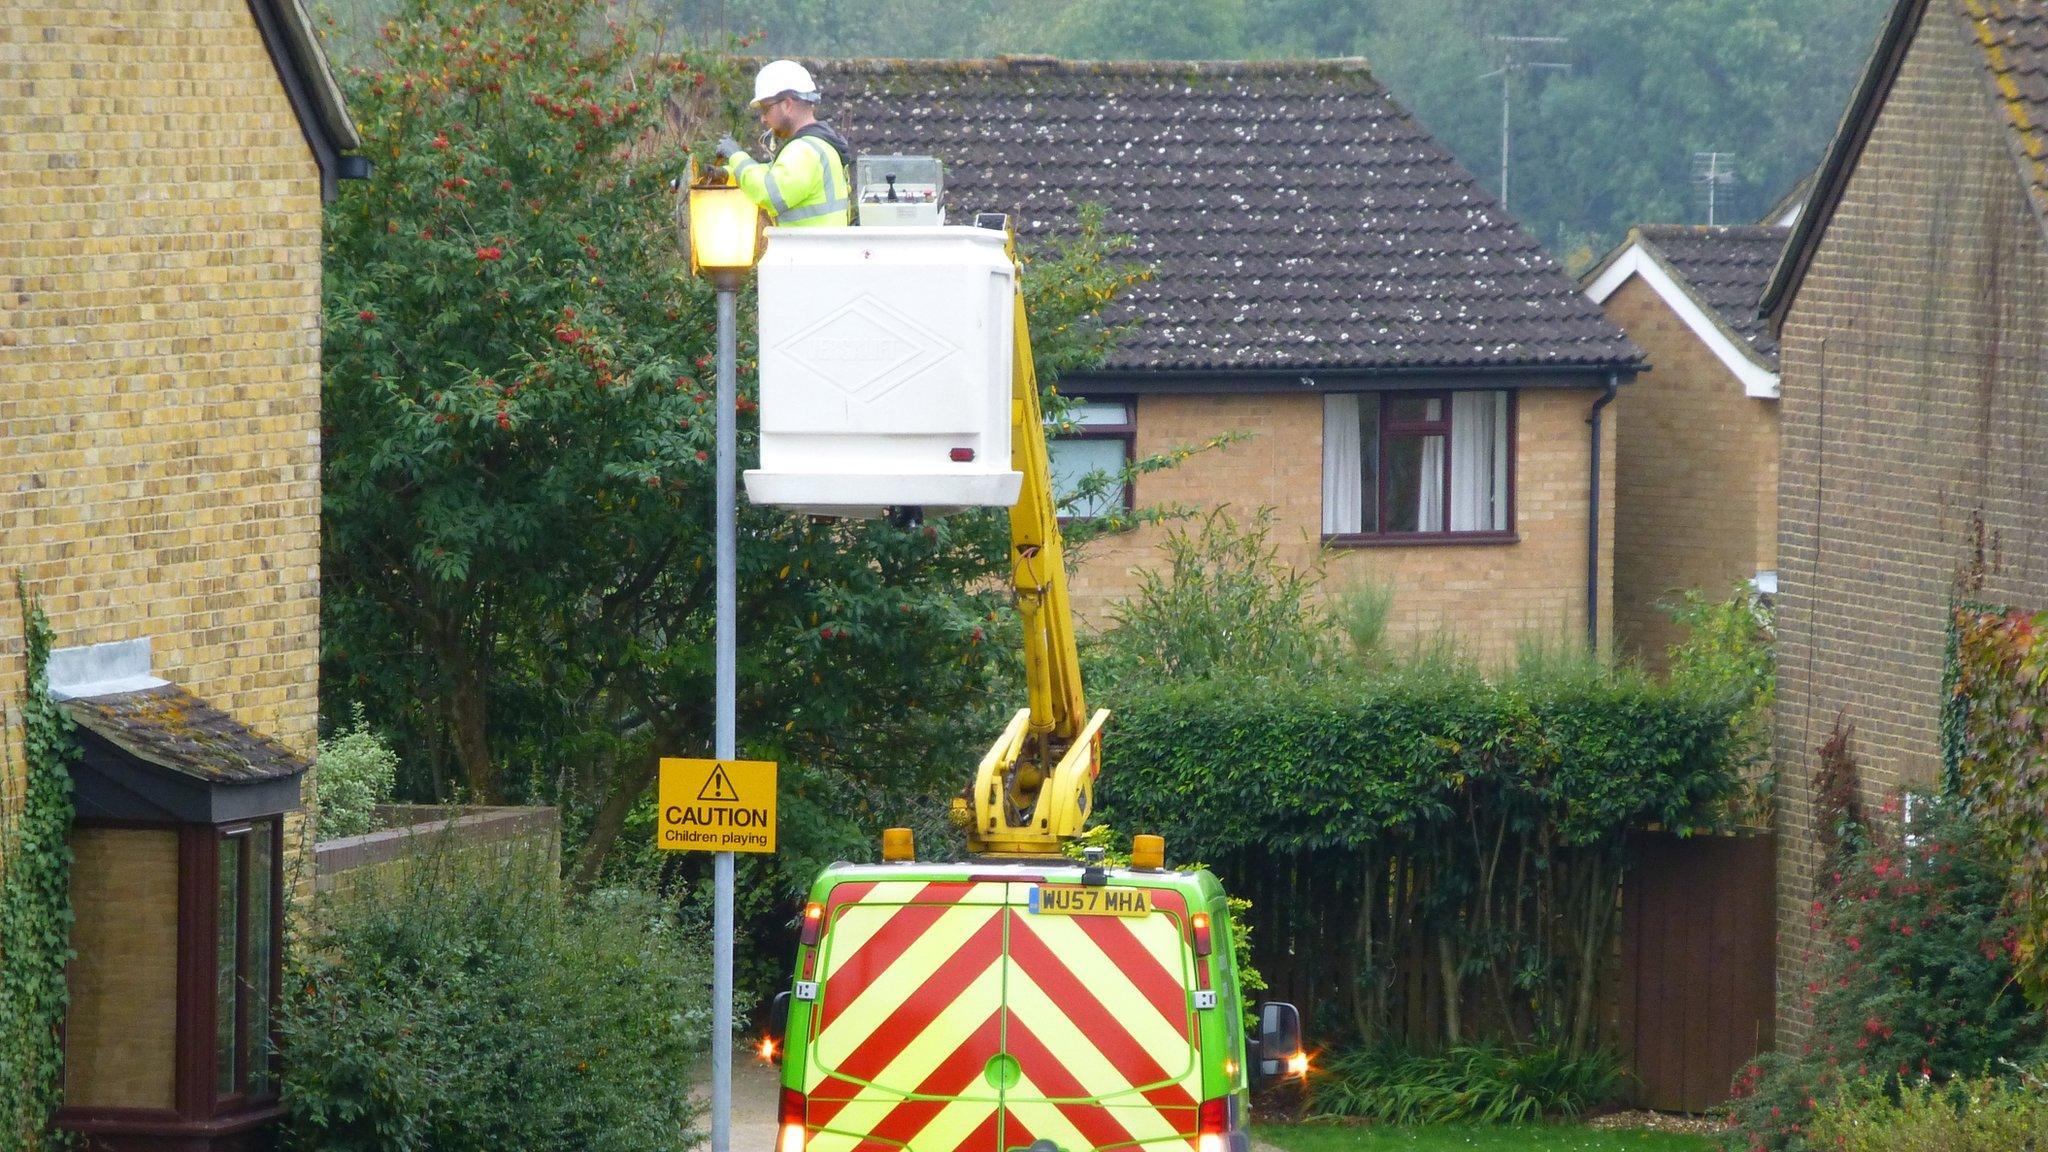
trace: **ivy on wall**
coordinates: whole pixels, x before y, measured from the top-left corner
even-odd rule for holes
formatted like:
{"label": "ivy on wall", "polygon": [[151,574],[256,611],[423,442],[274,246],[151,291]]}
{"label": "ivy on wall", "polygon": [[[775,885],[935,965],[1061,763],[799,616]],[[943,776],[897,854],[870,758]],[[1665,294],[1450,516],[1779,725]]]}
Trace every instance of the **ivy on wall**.
{"label": "ivy on wall", "polygon": [[1945,642],[1942,689],[1944,702],[1939,719],[1939,737],[1943,768],[1942,792],[1953,795],[1961,791],[1961,764],[1966,748],[1965,722],[1970,710],[1970,698],[1960,690],[1962,670],[1962,642],[1966,621],[2003,617],[2011,610],[2006,606],[1970,600],[1958,600],[1951,608]]}
{"label": "ivy on wall", "polygon": [[1990,842],[2014,868],[2013,898],[2020,922],[2017,956],[2021,983],[2037,1004],[2048,999],[2048,615],[1960,606],[1954,612],[1955,658],[1951,695],[1944,712],[1954,717],[1956,751],[1953,771],[1958,790]]}
{"label": "ivy on wall", "polygon": [[[62,1092],[61,1026],[69,1001],[64,971],[72,955],[70,941],[73,918],[68,885],[72,860],[68,839],[73,813],[68,761],[74,753],[70,721],[48,696],[47,665],[53,636],[47,618],[16,580],[25,638],[27,677],[19,708],[25,769],[21,801],[0,812],[0,1146],[26,1150],[53,1147],[57,1140],[47,1129]],[[0,748],[0,764],[10,757]]]}

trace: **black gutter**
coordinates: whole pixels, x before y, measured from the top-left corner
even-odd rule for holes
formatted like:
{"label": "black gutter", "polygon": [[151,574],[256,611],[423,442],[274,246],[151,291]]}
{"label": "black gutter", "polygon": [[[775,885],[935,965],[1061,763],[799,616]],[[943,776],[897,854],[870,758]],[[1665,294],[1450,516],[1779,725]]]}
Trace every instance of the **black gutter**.
{"label": "black gutter", "polygon": [[1592,406],[1587,421],[1591,428],[1591,458],[1589,472],[1589,524],[1587,550],[1587,576],[1586,591],[1588,652],[1598,652],[1597,614],[1599,582],[1600,483],[1602,442],[1602,409],[1614,400],[1618,392],[1620,378],[1617,372],[1610,373],[1603,394]]}
{"label": "black gutter", "polygon": [[1432,390],[1462,387],[1487,388],[1601,388],[1620,372],[1638,373],[1647,367],[1639,361],[1598,365],[1519,365],[1495,367],[1398,368],[1377,369],[1357,368],[1132,369],[1075,371],[1061,377],[1062,391],[1076,394],[1101,393],[1289,393],[1356,390]]}
{"label": "black gutter", "polygon": [[338,194],[338,180],[369,178],[369,158],[350,153],[361,146],[361,140],[341,100],[321,48],[296,11],[286,11],[295,0],[248,0],[248,7],[320,173],[322,202],[332,202]]}

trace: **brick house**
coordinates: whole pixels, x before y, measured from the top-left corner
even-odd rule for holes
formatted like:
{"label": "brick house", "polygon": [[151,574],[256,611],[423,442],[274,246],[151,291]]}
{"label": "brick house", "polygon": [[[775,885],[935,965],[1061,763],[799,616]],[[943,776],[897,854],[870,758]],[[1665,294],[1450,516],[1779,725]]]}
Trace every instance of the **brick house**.
{"label": "brick house", "polygon": [[[866,154],[925,153],[944,159],[954,219],[979,211],[1010,212],[1027,244],[1071,227],[1081,203],[1098,202],[1155,275],[1124,298],[1113,318],[1131,330],[1104,366],[1061,383],[1082,399],[1082,435],[1055,443],[1055,470],[1069,476],[1238,430],[1251,438],[1139,479],[1127,500],[1143,505],[1275,510],[1273,542],[1297,566],[1325,558],[1330,589],[1368,581],[1392,589],[1392,639],[1448,635],[1479,656],[1500,659],[1524,633],[1606,637],[1611,609],[1613,419],[1601,409],[1639,367],[1639,352],[1358,61],[1226,63],[1091,63],[1018,56],[991,61],[841,61],[822,68],[827,113]],[[1157,527],[1092,542],[1075,574],[1074,603],[1094,621],[1137,585],[1133,569],[1161,561]]]}
{"label": "brick house", "polygon": [[1777,344],[1756,308],[1790,228],[1765,224],[1750,226],[1643,225],[1581,279],[1587,295],[1645,352],[1652,370],[1619,395],[1613,407],[1627,433],[1616,444],[1614,623],[1617,650],[1659,670],[1683,632],[1661,606],[1688,589],[1719,598],[1745,580],[1767,594],[1776,591],[1778,407]]}
{"label": "brick house", "polygon": [[1810,1024],[1797,995],[1818,855],[1811,784],[1815,755],[1839,715],[1856,727],[1851,747],[1867,802],[1899,786],[1936,787],[1940,777],[1939,731],[1948,606],[1961,597],[2036,609],[2048,604],[2048,448],[2040,415],[2048,395],[2048,171],[2048,4],[2040,0],[1899,0],[1890,15],[1761,304],[1779,338],[1782,430],[1779,548],[1779,674],[1777,714],[1781,1045],[1799,1043]]}
{"label": "brick house", "polygon": [[[299,803],[316,726],[322,210],[337,180],[366,170],[346,153],[360,144],[298,0],[18,0],[0,23],[0,117],[10,141],[0,152],[0,581],[20,577],[49,614],[60,650],[50,663],[53,691],[79,723],[72,891],[75,911],[62,1126],[104,1149],[254,1147],[278,1111],[268,1021],[276,986],[283,891],[301,845]],[[11,590],[0,601],[8,724],[18,722],[23,626]],[[19,801],[21,741],[8,740],[0,798]]]}

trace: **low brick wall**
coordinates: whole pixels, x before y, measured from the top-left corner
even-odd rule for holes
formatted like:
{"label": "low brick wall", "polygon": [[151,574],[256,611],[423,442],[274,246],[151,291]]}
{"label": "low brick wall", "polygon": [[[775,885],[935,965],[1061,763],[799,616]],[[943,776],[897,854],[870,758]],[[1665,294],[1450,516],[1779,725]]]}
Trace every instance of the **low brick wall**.
{"label": "low brick wall", "polygon": [[408,863],[431,853],[447,852],[474,859],[509,859],[516,855],[547,861],[546,876],[559,875],[560,843],[560,812],[553,807],[385,806],[378,809],[379,822],[390,826],[365,834],[320,842],[315,847],[316,892],[324,894],[349,890],[364,879],[404,868]]}

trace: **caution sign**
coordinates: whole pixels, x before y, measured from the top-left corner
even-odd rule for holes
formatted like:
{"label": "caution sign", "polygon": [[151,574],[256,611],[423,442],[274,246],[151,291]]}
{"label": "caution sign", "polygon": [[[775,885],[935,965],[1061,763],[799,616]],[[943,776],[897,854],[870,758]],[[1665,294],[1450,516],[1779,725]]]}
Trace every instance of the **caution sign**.
{"label": "caution sign", "polygon": [[762,761],[665,758],[659,762],[657,846],[662,850],[773,853],[776,849],[776,762]]}

